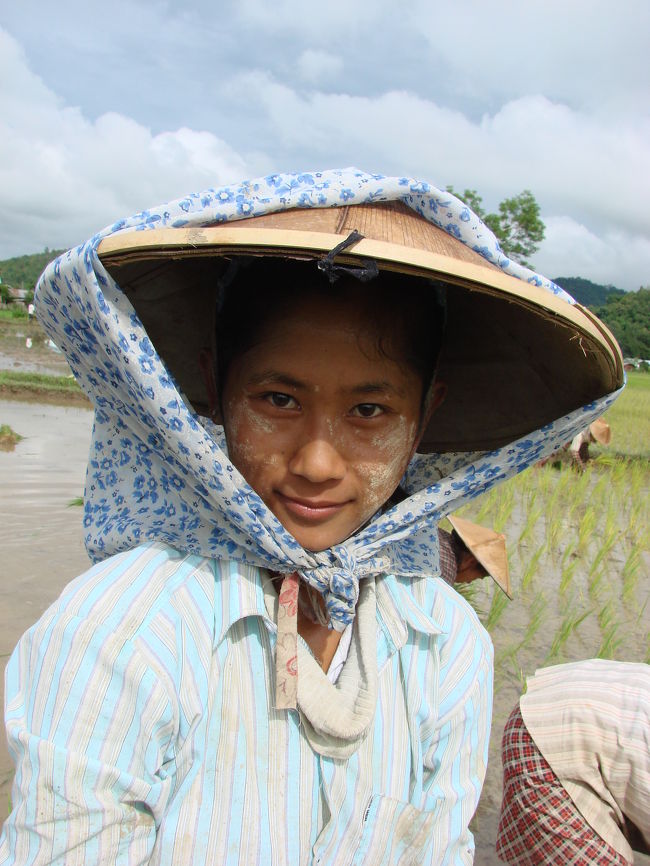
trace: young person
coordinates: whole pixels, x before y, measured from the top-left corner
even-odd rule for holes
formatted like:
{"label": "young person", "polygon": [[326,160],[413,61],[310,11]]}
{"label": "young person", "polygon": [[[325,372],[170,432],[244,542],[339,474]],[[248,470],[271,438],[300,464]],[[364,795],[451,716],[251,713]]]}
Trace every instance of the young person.
{"label": "young person", "polygon": [[18,645],[7,672],[7,729],[17,771],[10,814],[0,844],[1,863],[467,864],[473,862],[472,819],[484,777],[491,708],[492,645],[470,607],[440,578],[436,523],[465,501],[535,461],[602,412],[623,379],[620,355],[596,322],[561,296],[562,291],[504,259],[485,227],[456,199],[427,185],[350,171],[270,178],[185,199],[120,223],[58,260],[39,281],[39,314],[96,407],[85,502],[86,545],[97,565],[72,583]]}

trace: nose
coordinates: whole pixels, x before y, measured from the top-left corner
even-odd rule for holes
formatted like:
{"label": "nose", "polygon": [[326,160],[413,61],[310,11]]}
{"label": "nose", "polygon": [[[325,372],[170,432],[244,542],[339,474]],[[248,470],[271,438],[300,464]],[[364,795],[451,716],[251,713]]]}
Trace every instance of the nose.
{"label": "nose", "polygon": [[342,456],[333,444],[325,439],[319,438],[313,438],[302,444],[295,452],[289,462],[289,469],[293,474],[298,475],[313,483],[320,483],[335,480],[340,480],[345,476],[346,465]]}

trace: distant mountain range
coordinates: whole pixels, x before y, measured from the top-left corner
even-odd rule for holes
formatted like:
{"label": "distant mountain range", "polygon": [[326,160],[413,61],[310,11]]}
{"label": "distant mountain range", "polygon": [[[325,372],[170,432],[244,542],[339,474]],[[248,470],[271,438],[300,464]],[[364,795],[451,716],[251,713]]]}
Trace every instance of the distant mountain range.
{"label": "distant mountain range", "polygon": [[[580,303],[594,311],[610,328],[619,342],[624,356],[650,359],[650,287],[636,292],[626,292],[611,285],[601,285],[580,277],[555,277],[554,282],[563,288]],[[32,290],[46,265],[60,254],[63,250],[50,250],[46,248],[42,253],[20,256],[0,261],[1,289],[10,286]]]}

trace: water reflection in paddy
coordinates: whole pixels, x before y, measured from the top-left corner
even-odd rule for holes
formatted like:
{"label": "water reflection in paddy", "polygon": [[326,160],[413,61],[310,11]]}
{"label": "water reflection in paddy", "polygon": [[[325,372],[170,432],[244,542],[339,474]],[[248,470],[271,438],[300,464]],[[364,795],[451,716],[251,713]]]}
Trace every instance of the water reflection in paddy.
{"label": "water reflection in paddy", "polygon": [[[21,635],[58,596],[65,585],[88,567],[89,562],[82,541],[82,508],[69,506],[70,501],[83,494],[86,467],[93,416],[92,412],[82,409],[0,400],[0,425],[6,424],[23,437],[12,452],[0,452],[0,653],[2,673],[7,659]],[[12,771],[3,734],[0,738],[0,822],[6,817]],[[4,676],[1,678],[0,693],[3,697]]]}

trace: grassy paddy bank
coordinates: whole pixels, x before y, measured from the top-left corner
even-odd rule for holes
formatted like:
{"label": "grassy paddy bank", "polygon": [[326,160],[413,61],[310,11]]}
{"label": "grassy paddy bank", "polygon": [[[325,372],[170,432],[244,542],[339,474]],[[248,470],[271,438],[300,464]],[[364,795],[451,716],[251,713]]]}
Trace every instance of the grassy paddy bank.
{"label": "grassy paddy bank", "polygon": [[90,406],[89,401],[72,376],[58,376],[38,373],[10,370],[0,370],[0,397],[62,405]]}

